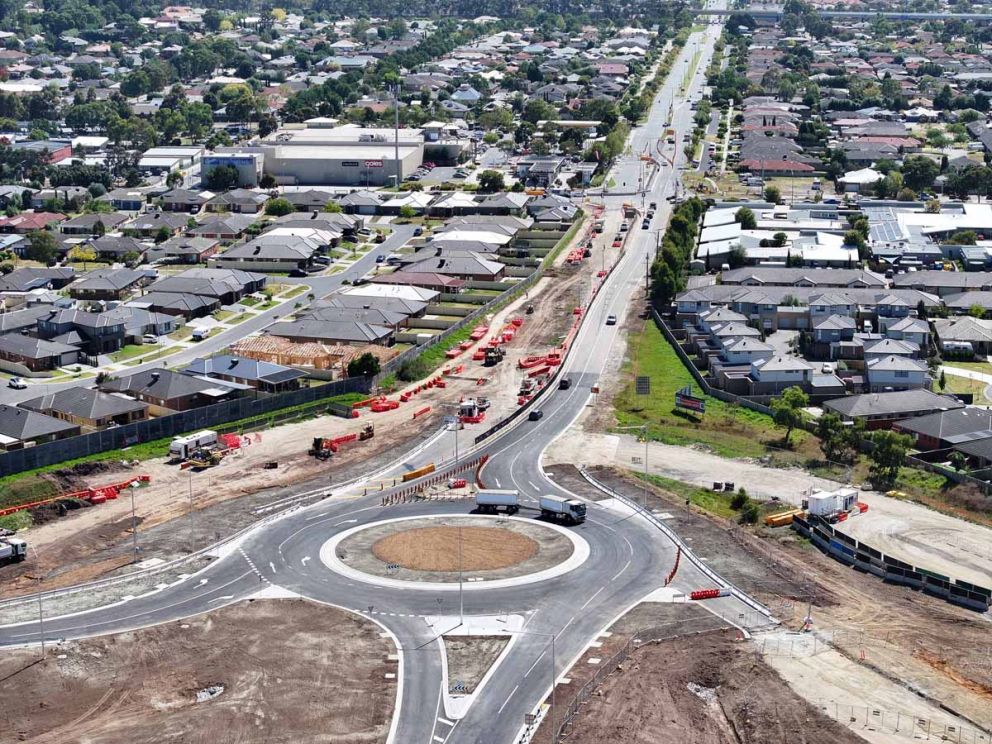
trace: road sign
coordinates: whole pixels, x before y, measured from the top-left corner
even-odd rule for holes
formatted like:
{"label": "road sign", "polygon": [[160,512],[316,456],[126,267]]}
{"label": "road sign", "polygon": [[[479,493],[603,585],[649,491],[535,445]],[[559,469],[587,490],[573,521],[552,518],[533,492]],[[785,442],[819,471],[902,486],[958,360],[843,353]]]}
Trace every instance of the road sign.
{"label": "road sign", "polygon": [[692,391],[690,386],[686,386],[675,393],[675,407],[684,409],[701,413],[705,413],[705,399],[696,397],[692,395]]}
{"label": "road sign", "polygon": [[650,394],[650,377],[644,376],[637,376],[635,379],[635,394],[646,396]]}

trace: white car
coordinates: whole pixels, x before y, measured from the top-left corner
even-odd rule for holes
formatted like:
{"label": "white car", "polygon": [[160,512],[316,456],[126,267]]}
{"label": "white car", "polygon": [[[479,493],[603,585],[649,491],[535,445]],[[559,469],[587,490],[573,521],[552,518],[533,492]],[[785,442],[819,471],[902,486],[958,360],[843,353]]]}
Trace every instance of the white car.
{"label": "white car", "polygon": [[8,382],[8,387],[14,389],[22,390],[27,388],[26,382],[22,379],[18,377],[12,377]]}

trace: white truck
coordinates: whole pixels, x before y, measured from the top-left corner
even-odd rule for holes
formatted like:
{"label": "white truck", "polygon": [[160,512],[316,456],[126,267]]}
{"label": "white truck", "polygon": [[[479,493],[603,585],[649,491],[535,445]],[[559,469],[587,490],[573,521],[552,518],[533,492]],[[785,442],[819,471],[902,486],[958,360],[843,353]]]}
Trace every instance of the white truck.
{"label": "white truck", "polygon": [[27,545],[26,541],[20,538],[12,537],[0,537],[0,565],[10,562],[20,562],[25,560],[27,555]]}
{"label": "white truck", "polygon": [[175,460],[185,460],[194,452],[198,449],[215,445],[218,440],[217,433],[211,430],[203,430],[193,434],[176,436],[170,444],[170,459]]}
{"label": "white truck", "polygon": [[585,521],[586,513],[586,505],[580,501],[567,499],[552,495],[543,495],[538,499],[542,517],[563,521],[569,524],[578,524]]}
{"label": "white truck", "polygon": [[519,494],[518,490],[480,489],[476,494],[475,501],[478,513],[487,514],[493,514],[501,512],[512,515],[519,511]]}

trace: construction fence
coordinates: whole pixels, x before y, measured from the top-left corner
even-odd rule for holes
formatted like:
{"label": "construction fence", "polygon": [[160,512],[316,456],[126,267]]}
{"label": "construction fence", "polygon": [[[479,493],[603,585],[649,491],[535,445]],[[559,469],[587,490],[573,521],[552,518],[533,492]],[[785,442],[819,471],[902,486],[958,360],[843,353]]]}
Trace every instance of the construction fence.
{"label": "construction fence", "polygon": [[850,729],[876,732],[921,741],[946,742],[957,744],[990,744],[992,738],[987,732],[977,729],[943,722],[901,711],[890,711],[870,706],[855,706],[842,704],[832,702],[819,702],[815,704],[824,714]]}
{"label": "construction fence", "polygon": [[[368,393],[371,380],[364,378],[349,378],[343,380],[273,395],[244,397],[120,426],[105,429],[17,450],[0,453],[0,476],[6,475],[114,450],[121,450],[137,444],[164,439],[205,428],[218,429],[229,423],[266,417],[261,420],[260,427],[271,424],[271,414],[286,410],[280,417],[284,420],[300,417],[300,413],[289,409],[299,406],[308,406],[307,416],[319,412],[319,403],[329,398],[348,393]],[[327,401],[329,409],[333,409],[333,401]]]}

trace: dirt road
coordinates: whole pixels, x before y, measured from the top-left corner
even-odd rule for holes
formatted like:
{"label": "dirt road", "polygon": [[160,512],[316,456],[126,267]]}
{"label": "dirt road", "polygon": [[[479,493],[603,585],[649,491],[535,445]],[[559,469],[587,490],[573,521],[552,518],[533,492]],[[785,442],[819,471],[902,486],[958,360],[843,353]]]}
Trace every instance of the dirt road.
{"label": "dirt road", "polygon": [[0,658],[0,740],[50,744],[97,742],[101,744],[148,744],[171,741],[201,744],[262,744],[308,742],[360,744],[386,741],[396,695],[396,662],[387,659],[395,650],[376,625],[341,610],[297,600],[261,600],[225,608],[207,615],[144,630],[50,647],[47,660],[37,664],[38,649],[14,651]]}

